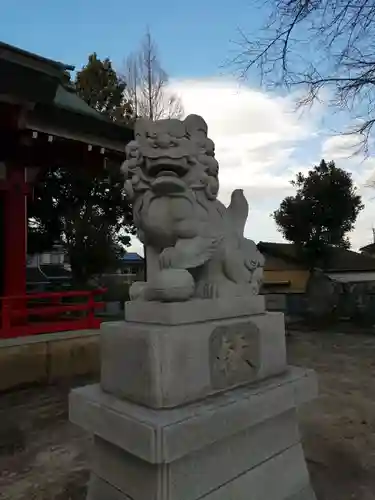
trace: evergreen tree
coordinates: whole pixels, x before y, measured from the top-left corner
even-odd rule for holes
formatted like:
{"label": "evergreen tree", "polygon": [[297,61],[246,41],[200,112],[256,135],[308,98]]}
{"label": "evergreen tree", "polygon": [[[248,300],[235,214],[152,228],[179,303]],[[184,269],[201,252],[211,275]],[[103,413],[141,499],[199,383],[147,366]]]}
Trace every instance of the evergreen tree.
{"label": "evergreen tree", "polygon": [[[79,157],[76,165],[66,165],[46,170],[39,179],[34,191],[34,197],[29,202],[29,238],[28,249],[29,253],[39,252],[50,248],[57,241],[63,243],[68,254],[74,279],[82,287],[92,275],[99,274],[107,269],[116,267],[116,260],[125,250],[125,246],[129,241],[129,237],[119,232],[133,232],[131,209],[123,191],[123,179],[118,165],[107,164],[101,167],[79,165]],[[125,84],[117,75],[108,59],[102,61],[94,54],[89,57],[88,64],[76,76],[75,85],[78,93],[88,104],[99,112],[106,114],[112,120],[126,119],[127,104],[123,96]]]}
{"label": "evergreen tree", "polygon": [[326,256],[330,247],[338,247],[349,248],[350,244],[347,234],[352,230],[359,213],[363,208],[361,198],[356,191],[350,173],[336,167],[334,162],[326,163],[323,159],[320,164],[309,171],[307,175],[299,173],[295,180],[290,183],[297,189],[296,195],[286,197],[281,203],[279,209],[273,213],[273,217],[278,227],[285,239],[294,243],[304,254],[312,266],[318,261]]}
{"label": "evergreen tree", "polygon": [[75,81],[75,87],[78,94],[87,104],[97,111],[106,114],[110,119],[125,121],[131,114],[131,107],[124,97],[124,92],[126,88],[126,84],[124,80],[118,76],[112,65],[111,61],[107,58],[102,61],[98,58],[96,52],[89,56],[87,65],[82,70],[77,73]]}

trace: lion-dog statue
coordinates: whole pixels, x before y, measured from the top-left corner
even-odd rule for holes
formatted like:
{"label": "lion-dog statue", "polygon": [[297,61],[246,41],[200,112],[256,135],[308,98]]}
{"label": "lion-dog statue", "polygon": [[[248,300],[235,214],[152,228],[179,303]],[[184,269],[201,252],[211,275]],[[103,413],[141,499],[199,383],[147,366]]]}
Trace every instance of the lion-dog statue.
{"label": "lion-dog statue", "polygon": [[258,294],[262,279],[264,259],[253,241],[245,238],[243,234],[248,214],[248,204],[241,188],[233,191],[230,205],[226,208],[217,198],[219,188],[218,173],[219,167],[214,154],[214,142],[207,137],[207,124],[199,115],[189,115],[185,120],[169,119],[154,121],[139,118],[135,125],[135,139],[126,146],[126,160],[122,167],[125,178],[125,191],[133,206],[133,215],[139,238],[146,248],[147,283],[136,282],[131,286],[130,295],[131,300],[184,301],[192,298],[209,299]]}

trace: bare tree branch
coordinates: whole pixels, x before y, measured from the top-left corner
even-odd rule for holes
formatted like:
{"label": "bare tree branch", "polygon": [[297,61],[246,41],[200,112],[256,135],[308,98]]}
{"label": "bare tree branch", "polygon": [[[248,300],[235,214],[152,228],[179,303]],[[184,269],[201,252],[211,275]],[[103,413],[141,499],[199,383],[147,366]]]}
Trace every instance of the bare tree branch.
{"label": "bare tree branch", "polygon": [[180,118],[183,114],[183,108],[182,103],[178,96],[168,91],[167,87],[168,83],[168,76],[162,67],[159,59],[157,46],[151,35],[150,31],[147,31],[138,50],[130,55],[125,62],[125,70],[124,79],[127,83],[125,91],[125,96],[132,104],[135,117],[143,116],[152,120],[156,120],[164,118]]}
{"label": "bare tree branch", "polygon": [[246,78],[253,69],[260,74],[261,82],[267,86],[282,85],[289,89],[297,85],[305,89],[305,95],[299,100],[299,105],[311,104],[318,98],[322,90],[328,87],[331,91],[330,104],[339,109],[345,109],[351,112],[355,118],[361,119],[361,124],[352,128],[350,133],[361,134],[361,147],[367,150],[375,119],[375,0],[267,0],[265,4],[271,7],[271,13],[261,32],[251,36],[240,31],[237,56],[229,63],[238,71],[240,78]]}

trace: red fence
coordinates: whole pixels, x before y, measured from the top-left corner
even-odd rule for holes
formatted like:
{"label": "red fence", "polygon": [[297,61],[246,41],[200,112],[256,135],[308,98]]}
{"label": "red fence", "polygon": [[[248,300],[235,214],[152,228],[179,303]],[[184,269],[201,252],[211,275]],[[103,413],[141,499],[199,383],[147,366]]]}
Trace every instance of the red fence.
{"label": "red fence", "polygon": [[95,312],[104,307],[104,302],[98,301],[98,297],[104,293],[106,289],[99,289],[88,291],[75,291],[35,293],[21,296],[0,297],[0,338],[12,338],[22,336],[73,330],[95,329],[100,327],[101,320],[95,316]]}

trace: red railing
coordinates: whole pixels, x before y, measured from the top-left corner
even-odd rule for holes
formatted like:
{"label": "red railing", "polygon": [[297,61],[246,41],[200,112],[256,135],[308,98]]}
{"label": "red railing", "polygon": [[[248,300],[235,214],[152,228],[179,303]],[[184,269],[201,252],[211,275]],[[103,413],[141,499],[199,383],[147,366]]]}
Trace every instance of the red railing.
{"label": "red railing", "polygon": [[97,300],[98,296],[104,294],[105,288],[87,291],[75,291],[32,293],[22,296],[0,297],[0,338],[12,338],[22,336],[73,330],[95,329],[100,327],[101,319],[96,317],[96,311],[103,308],[105,303]]}

